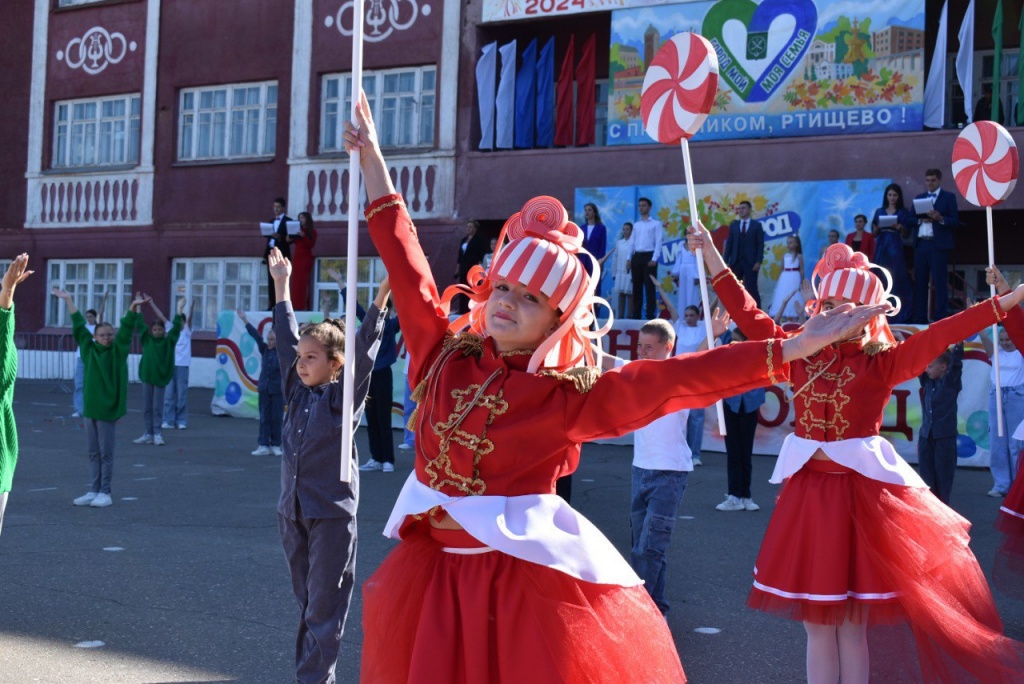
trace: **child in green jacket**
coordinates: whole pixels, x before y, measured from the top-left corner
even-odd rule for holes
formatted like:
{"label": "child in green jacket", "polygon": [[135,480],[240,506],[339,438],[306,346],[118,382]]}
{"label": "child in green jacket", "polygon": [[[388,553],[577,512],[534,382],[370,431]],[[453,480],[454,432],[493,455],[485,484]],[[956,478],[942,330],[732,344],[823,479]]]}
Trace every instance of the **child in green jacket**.
{"label": "child in green jacket", "polygon": [[73,501],[76,506],[106,507],[111,505],[110,486],[113,464],[116,422],[126,414],[127,381],[128,377],[127,359],[136,321],[139,317],[138,310],[146,299],[138,294],[122,319],[117,334],[109,323],[102,322],[97,325],[94,336],[90,335],[86,327],[85,319],[75,306],[69,293],[54,287],[53,294],[65,302],[73,322],[73,334],[79,346],[79,351],[85,367],[84,388],[84,411],[92,476],[91,490]]}
{"label": "child in green jacket", "polygon": [[17,373],[17,353],[14,342],[14,314],[13,297],[16,286],[34,272],[27,270],[28,255],[24,253],[15,258],[4,275],[0,292],[0,530],[2,530],[2,523],[18,455],[18,437],[12,405],[15,381]]}
{"label": "child in green jacket", "polygon": [[160,309],[148,295],[142,294],[144,301],[150,305],[158,319],[148,329],[142,315],[137,318],[135,326],[140,335],[142,351],[138,372],[143,385],[144,401],[144,417],[145,433],[133,442],[137,444],[153,444],[158,446],[166,444],[161,433],[165,390],[175,373],[175,349],[182,327],[185,299],[178,300],[178,310],[170,331],[165,331],[168,321]]}

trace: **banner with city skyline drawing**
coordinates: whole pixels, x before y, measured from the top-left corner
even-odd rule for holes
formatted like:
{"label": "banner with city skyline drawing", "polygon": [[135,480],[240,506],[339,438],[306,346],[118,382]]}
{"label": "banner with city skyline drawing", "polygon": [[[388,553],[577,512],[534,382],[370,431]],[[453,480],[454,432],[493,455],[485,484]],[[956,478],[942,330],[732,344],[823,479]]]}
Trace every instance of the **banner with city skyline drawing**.
{"label": "banner with city skyline drawing", "polygon": [[609,82],[607,145],[652,143],[642,127],[640,97],[646,69],[661,45],[675,34],[687,31],[699,33],[710,41],[718,54],[720,73],[719,87],[713,110],[694,140],[739,139],[921,130],[923,122],[924,64],[924,0],[895,0],[866,3],[855,0],[722,0],[623,9],[612,12]]}

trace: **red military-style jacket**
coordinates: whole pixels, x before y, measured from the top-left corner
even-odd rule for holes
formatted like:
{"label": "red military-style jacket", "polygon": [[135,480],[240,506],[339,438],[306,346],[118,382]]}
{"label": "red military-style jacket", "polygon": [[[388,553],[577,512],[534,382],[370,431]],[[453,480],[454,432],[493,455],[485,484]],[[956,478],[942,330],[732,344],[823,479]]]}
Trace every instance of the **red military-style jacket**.
{"label": "red military-style jacket", "polygon": [[781,342],[774,340],[750,342],[661,361],[637,361],[599,376],[595,369],[574,369],[568,373],[526,372],[532,349],[498,354],[491,339],[464,333],[448,333],[449,320],[441,309],[438,292],[412,222],[399,195],[388,195],[373,202],[365,209],[370,233],[387,269],[410,361],[409,377],[419,401],[415,422],[417,480],[450,496],[552,494],[556,479],[577,469],[582,442],[626,434],[668,413],[687,408],[704,408],[718,399],[788,379],[789,366],[782,361]]}
{"label": "red military-style jacket", "polygon": [[[1005,318],[1005,314],[993,298],[933,324],[904,341],[865,350],[860,340],[829,346],[808,359],[797,360],[791,364],[790,384],[797,394],[793,400],[797,436],[811,440],[830,441],[878,436],[883,418],[883,412],[894,387],[917,376],[951,344],[960,341]],[[760,309],[731,271],[726,270],[716,276],[711,282],[722,303],[743,333],[752,340],[784,337],[788,334]]]}

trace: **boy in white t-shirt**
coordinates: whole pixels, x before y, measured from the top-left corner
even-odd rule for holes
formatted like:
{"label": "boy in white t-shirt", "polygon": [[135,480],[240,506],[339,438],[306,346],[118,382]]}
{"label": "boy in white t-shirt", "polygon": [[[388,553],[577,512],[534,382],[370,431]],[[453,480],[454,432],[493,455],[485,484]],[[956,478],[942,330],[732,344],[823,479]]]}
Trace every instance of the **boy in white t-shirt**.
{"label": "boy in white t-shirt", "polygon": [[[675,523],[679,505],[686,487],[688,475],[693,469],[690,450],[686,440],[686,429],[689,410],[682,410],[659,418],[634,432],[634,451],[631,496],[632,567],[645,582],[645,588],[663,615],[670,609],[665,596],[666,552]],[[638,336],[637,355],[639,359],[663,360],[671,357],[676,334],[670,324],[661,318],[646,322],[641,328]]]}
{"label": "boy in white t-shirt", "polygon": [[187,394],[192,352],[191,348],[192,336],[191,322],[193,318],[195,300],[192,301],[175,347],[175,374],[166,388],[164,404],[164,415],[162,429],[186,429],[188,420],[187,407]]}

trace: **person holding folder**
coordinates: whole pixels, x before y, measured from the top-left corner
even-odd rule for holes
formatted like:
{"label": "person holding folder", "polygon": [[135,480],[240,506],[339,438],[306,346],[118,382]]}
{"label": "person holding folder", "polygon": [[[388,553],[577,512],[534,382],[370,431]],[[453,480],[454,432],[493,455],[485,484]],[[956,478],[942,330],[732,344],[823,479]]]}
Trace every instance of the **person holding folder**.
{"label": "person holding folder", "polygon": [[273,248],[277,247],[285,258],[291,259],[290,246],[288,239],[287,223],[294,220],[285,214],[287,204],[284,197],[276,197],[273,203],[274,218],[272,222],[273,232],[266,238],[267,242],[263,256],[263,262],[267,263],[268,303],[268,309],[272,310],[276,302],[274,285],[269,270],[268,256]]}
{"label": "person holding folder", "polygon": [[934,320],[940,320],[948,316],[948,287],[947,270],[950,253],[954,247],[953,230],[959,225],[957,203],[954,193],[941,190],[940,185],[942,175],[940,169],[932,168],[925,171],[925,182],[926,192],[915,197],[914,206],[915,219],[913,234],[914,262],[914,312],[912,322],[920,324],[929,324],[928,287],[930,277],[935,289]]}

